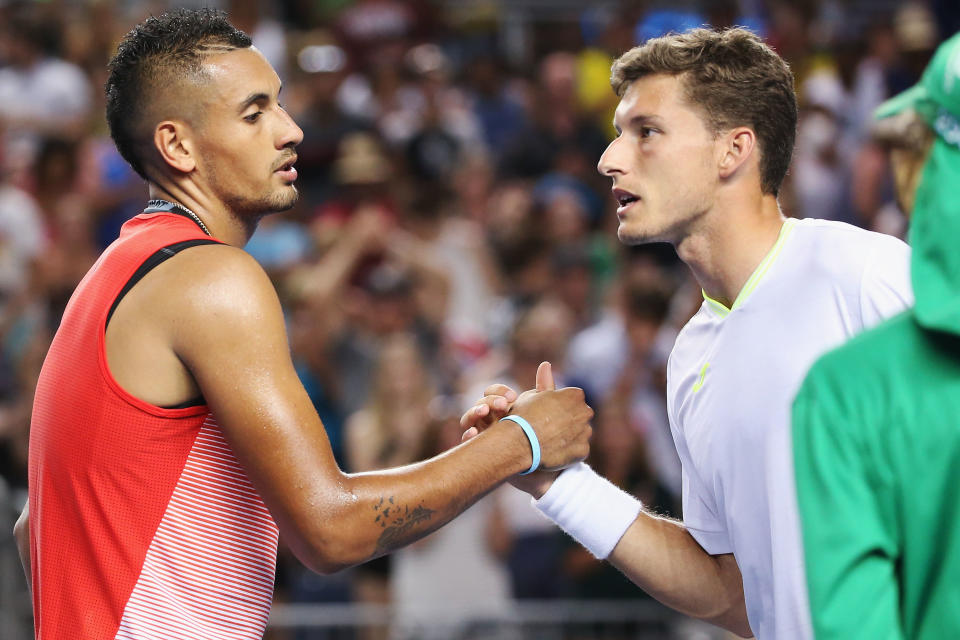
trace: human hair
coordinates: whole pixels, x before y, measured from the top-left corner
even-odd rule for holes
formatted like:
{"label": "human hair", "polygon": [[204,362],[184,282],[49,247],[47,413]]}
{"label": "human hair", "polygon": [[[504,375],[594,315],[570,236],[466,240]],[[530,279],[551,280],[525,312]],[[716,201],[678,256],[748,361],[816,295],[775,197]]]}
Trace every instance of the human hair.
{"label": "human hair", "polygon": [[206,56],[252,46],[251,38],[230,24],[221,10],[204,9],[179,9],[148,18],[124,36],[108,66],[109,76],[105,86],[106,98],[106,115],[110,133],[120,154],[140,176],[146,179],[143,152],[152,133],[146,120],[148,106],[161,94],[185,79],[203,79],[202,64]]}
{"label": "human hair", "polygon": [[743,28],[718,30],[699,28],[653,39],[628,51],[614,61],[611,71],[611,85],[618,96],[623,96],[632,82],[643,77],[658,74],[681,76],[686,100],[701,112],[708,130],[715,135],[738,126],[748,126],[755,132],[760,150],[759,162],[762,193],[776,195],[788,169],[795,141],[798,112],[793,75],[785,61],[751,32]]}

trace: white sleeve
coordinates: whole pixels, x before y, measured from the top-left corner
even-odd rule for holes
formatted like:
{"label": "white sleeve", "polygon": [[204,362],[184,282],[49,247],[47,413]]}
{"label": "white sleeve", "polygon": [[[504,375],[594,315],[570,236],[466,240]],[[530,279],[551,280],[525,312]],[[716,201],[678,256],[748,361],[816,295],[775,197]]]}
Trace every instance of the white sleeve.
{"label": "white sleeve", "polygon": [[700,477],[692,461],[682,427],[676,417],[675,408],[679,403],[678,394],[672,369],[668,361],[667,388],[667,412],[671,431],[681,464],[682,498],[682,508],[684,525],[697,542],[711,555],[724,554],[733,552],[725,521],[721,518],[712,492],[701,482]]}
{"label": "white sleeve", "polygon": [[892,316],[905,310],[913,305],[914,299],[910,277],[910,261],[911,251],[908,245],[893,236],[882,236],[863,272],[860,288],[860,310],[864,329],[869,328]]}

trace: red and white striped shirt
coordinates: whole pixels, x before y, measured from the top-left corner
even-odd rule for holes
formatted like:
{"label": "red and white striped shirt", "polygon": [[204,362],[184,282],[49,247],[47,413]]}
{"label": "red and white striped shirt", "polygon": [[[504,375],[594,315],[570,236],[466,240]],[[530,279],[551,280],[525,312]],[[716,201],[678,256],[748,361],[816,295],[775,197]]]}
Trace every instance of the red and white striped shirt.
{"label": "red and white striped shirt", "polygon": [[124,391],[110,374],[106,361],[104,336],[109,310],[125,284],[146,259],[164,246],[205,237],[193,222],[172,212],[141,214],[125,225],[119,238],[104,253],[75,291],[43,366],[36,393],[30,441],[30,530],[36,637],[42,640],[119,638],[244,640],[262,638],[272,600],[278,529],[205,406],[170,410],[150,405]]}

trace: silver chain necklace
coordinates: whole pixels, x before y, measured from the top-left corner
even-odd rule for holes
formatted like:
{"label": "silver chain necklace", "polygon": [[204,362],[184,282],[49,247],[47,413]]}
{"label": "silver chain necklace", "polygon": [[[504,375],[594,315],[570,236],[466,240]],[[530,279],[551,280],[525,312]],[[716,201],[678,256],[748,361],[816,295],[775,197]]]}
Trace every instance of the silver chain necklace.
{"label": "silver chain necklace", "polygon": [[154,199],[147,203],[151,206],[168,206],[179,209],[184,212],[197,223],[206,235],[212,237],[212,234],[198,215],[188,208],[181,204],[168,201],[161,199]]}

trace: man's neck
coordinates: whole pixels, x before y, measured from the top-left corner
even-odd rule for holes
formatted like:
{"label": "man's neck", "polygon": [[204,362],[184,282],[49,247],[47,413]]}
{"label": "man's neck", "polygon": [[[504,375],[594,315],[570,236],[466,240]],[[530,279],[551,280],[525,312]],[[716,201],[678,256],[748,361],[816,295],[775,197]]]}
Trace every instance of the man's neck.
{"label": "man's neck", "polygon": [[211,236],[227,244],[238,247],[244,247],[255,230],[255,224],[247,224],[231,211],[222,203],[214,202],[200,194],[176,185],[160,185],[152,181],[148,183],[150,199],[162,199],[181,205],[196,214],[208,229]]}
{"label": "man's neck", "polygon": [[718,208],[702,221],[698,228],[676,245],[677,254],[691,268],[695,277],[707,296],[730,309],[751,276],[775,244],[785,220],[773,195],[764,195],[755,201],[738,206]]}

